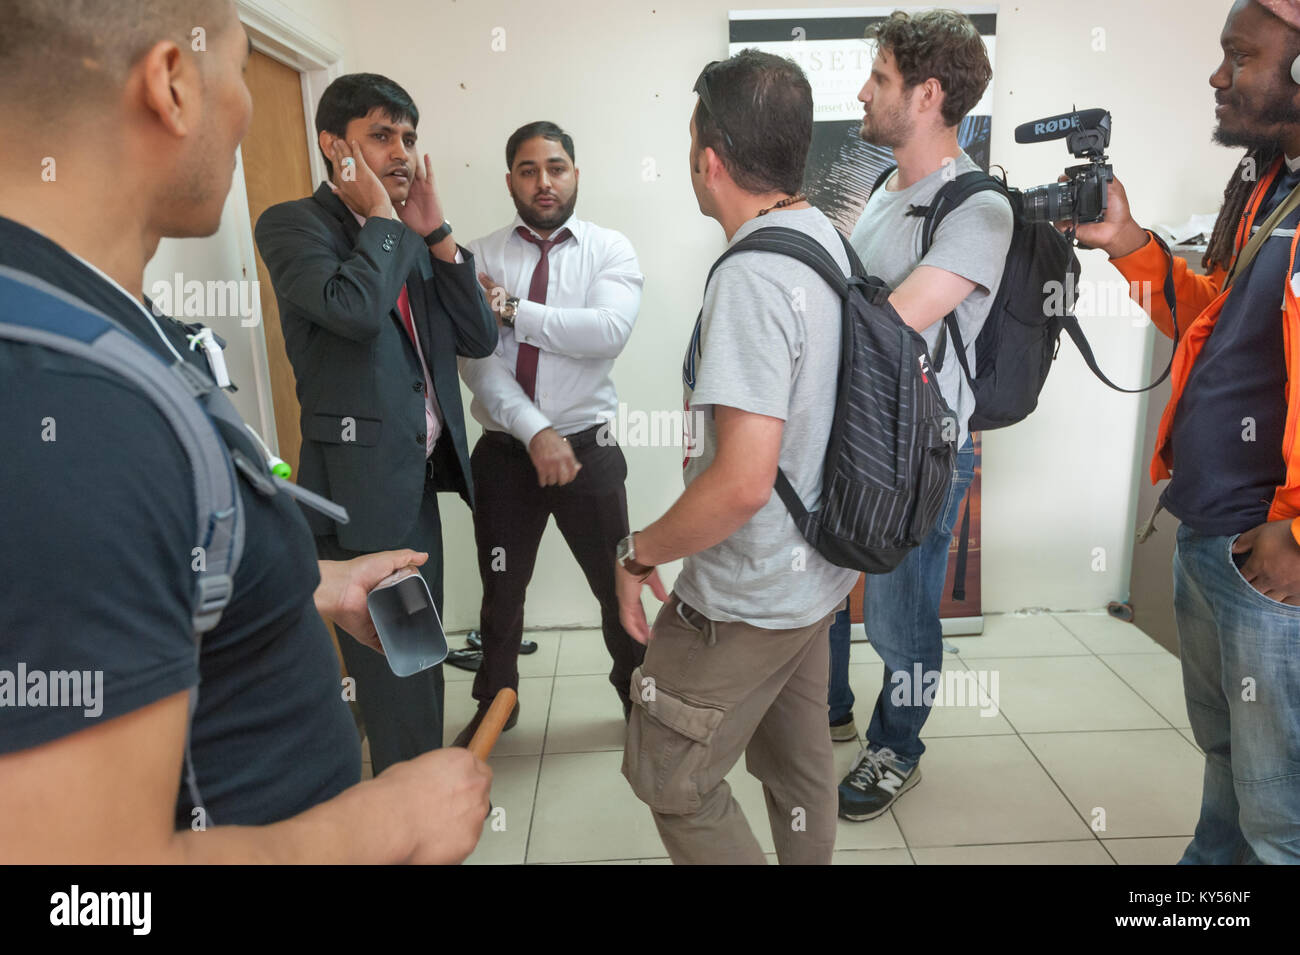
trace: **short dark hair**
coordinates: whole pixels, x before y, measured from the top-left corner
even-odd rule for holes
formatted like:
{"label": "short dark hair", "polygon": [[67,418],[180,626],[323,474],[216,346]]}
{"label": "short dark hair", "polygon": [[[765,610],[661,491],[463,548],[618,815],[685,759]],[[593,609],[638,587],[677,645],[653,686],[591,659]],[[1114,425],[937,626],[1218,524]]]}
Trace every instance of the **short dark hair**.
{"label": "short dark hair", "polygon": [[[323,93],[316,110],[315,125],[317,132],[327,131],[338,137],[344,137],[350,120],[366,117],[374,108],[381,108],[386,116],[394,122],[409,120],[413,128],[418,126],[419,113],[410,95],[397,83],[382,75],[370,73],[355,73],[340,76],[330,83]],[[322,150],[328,176],[333,176],[332,163]]]}
{"label": "short dark hair", "polygon": [[813,108],[811,86],[795,61],[750,48],[705,68],[696,84],[696,90],[707,87],[708,107],[702,95],[695,112],[697,146],[713,148],[738,187],[754,195],[781,192],[793,195],[802,187],[807,156],[812,140]]}
{"label": "short dark hair", "polygon": [[506,147],[507,170],[512,169],[515,156],[521,145],[531,139],[541,137],[560,144],[572,162],[576,162],[573,140],[570,135],[555,123],[547,121],[535,121],[520,127],[509,137]]}
{"label": "short dark hair", "polygon": [[184,50],[192,48],[194,28],[203,27],[209,42],[226,22],[235,23],[235,11],[229,0],[66,0],[56,3],[45,0],[4,0],[0,36],[0,99],[9,104],[27,104],[33,109],[61,116],[70,107],[119,95],[127,72],[158,42],[170,39]]}
{"label": "short dark hair", "polygon": [[984,42],[970,18],[955,10],[937,9],[914,14],[897,9],[888,17],[868,27],[865,36],[892,54],[903,77],[905,90],[910,90],[931,78],[937,79],[946,95],[942,109],[943,120],[950,127],[955,127],[980,101],[992,78],[993,73]]}

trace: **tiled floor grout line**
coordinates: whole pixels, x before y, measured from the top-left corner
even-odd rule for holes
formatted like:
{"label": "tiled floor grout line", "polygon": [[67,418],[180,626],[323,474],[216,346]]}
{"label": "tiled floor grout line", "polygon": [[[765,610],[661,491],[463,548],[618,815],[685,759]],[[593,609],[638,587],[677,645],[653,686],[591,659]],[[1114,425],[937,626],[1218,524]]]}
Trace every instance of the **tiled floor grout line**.
{"label": "tiled floor grout line", "polygon": [[[1011,735],[1028,736],[1082,735],[1123,733],[1164,732],[1171,729],[1181,736],[1186,727],[1142,727],[1136,728],[1083,729],[1061,730],[1028,731],[1005,733],[959,733],[928,735],[924,737],[925,741],[936,740],[964,740],[1004,738]],[[586,749],[569,749],[548,751],[543,755],[581,755],[619,751],[621,747],[611,746]],[[863,737],[859,735],[856,739],[856,747],[860,750],[863,744]],[[518,756],[543,754],[517,753]],[[844,740],[840,745],[847,746],[850,741]]]}
{"label": "tiled floor grout line", "polygon": [[[1118,865],[1118,861],[1106,846],[1105,842],[1084,816],[1074,805],[1062,788],[1060,784],[1048,770],[1024,738],[1023,734],[1012,724],[1010,719],[1003,714],[1026,749],[1061,793],[1062,796],[1079,817],[1092,834],[1095,841],[1099,843],[1108,856]],[[1182,735],[1178,728],[1174,727],[1159,709],[1134,687],[1124,680],[1122,676],[1107,664],[1101,657],[1100,653],[1088,647],[1090,654],[1094,657],[1109,671],[1113,674],[1168,725],[1168,727],[1181,737]],[[1056,620],[1062,627],[1073,638],[1086,646],[1081,638],[1067,627],[1063,622]],[[1080,732],[1135,732],[1141,730],[1129,730],[1083,731]],[[1156,836],[1142,836],[1137,838],[1160,838]],[[1047,735],[1045,734],[1028,734],[1032,735]],[[1156,730],[1161,730],[1157,726]]]}
{"label": "tiled floor grout line", "polygon": [[1095,653],[1096,657],[1102,665],[1115,675],[1118,679],[1145,703],[1172,729],[1177,732],[1179,728],[1174,726],[1159,708],[1140,691],[1126,680],[1122,675],[1107,663],[1100,655]]}
{"label": "tiled floor grout line", "polygon": [[[1061,796],[1089,830],[1091,834],[1091,840],[1043,840],[1046,842],[1069,841],[1093,841],[1101,843],[1101,839],[1097,835],[1088,822],[1074,805],[1062,788],[1060,784],[1046,768],[1011,720],[999,706],[999,713],[1002,717],[1012,729],[1012,734],[985,734],[982,738],[990,738],[1003,737],[1014,734],[1024,748],[1039,766],[1050,781],[1054,787],[1056,787]],[[905,845],[915,864],[915,857],[912,853],[912,847],[908,839],[905,831],[891,807],[890,814],[904,841]],[[965,659],[959,653],[950,655],[958,658],[958,662],[969,672],[973,672],[967,664]],[[981,738],[968,736],[946,737],[937,736],[933,737],[927,737],[927,739],[948,739],[959,738],[963,739],[976,738]],[[1078,640],[1078,637],[1066,628],[1060,621],[1055,621],[1073,638]],[[1097,656],[1090,649],[1088,655]],[[1146,702],[1144,698],[1139,693],[1139,698]],[[1088,732],[1110,732],[1098,730]],[[1027,657],[1021,657],[1015,659],[1030,659]],[[989,657],[988,659],[998,659],[998,657]],[[1083,656],[1083,654],[1079,654],[1071,656]],[[917,847],[920,848],[931,848],[929,847]],[[1042,657],[1031,657],[1036,659]],[[983,845],[981,844],[970,844],[973,845]],[[1060,732],[1069,732],[1067,731],[1057,731]],[[1004,657],[1010,659],[1013,657]],[[1103,851],[1105,851],[1104,844]]]}
{"label": "tiled floor grout line", "polygon": [[[1073,802],[1064,791],[1061,785],[1048,770],[1041,760],[1006,713],[999,706],[999,711],[1003,718],[1011,728],[1018,741],[1044,773],[1058,791],[1067,804],[1089,831],[1096,842],[1102,842],[1083,815],[1075,806]],[[1072,638],[1077,639],[1064,625],[1057,622]]]}
{"label": "tiled floor grout line", "polygon": [[540,795],[540,784],[542,765],[546,754],[546,742],[549,731],[549,722],[555,689],[556,672],[558,668],[560,655],[565,637],[561,634],[556,651],[555,662],[550,676],[551,686],[551,692],[548,696],[546,718],[538,760],[532,803],[529,816],[528,832],[525,841],[525,849],[521,864],[528,865],[528,856],[531,845],[531,837]]}
{"label": "tiled floor grout line", "polygon": [[[1007,721],[1021,744],[1039,766],[1061,795],[1065,801],[1088,830],[1094,841],[1101,845],[1102,850],[1114,861],[1114,857],[1107,851],[1097,832],[1088,821],[1065,792],[1063,788],[1043,763],[1037,754],[1024,738],[1024,736],[1006,714],[1002,710],[1002,715]],[[1094,651],[1089,647],[1061,621],[1053,617],[1056,623],[1072,638],[1085,647],[1093,657],[1099,659]]]}
{"label": "tiled floor grout line", "polygon": [[[1080,839],[1060,839],[1034,840],[1006,843],[966,843],[949,846],[927,846],[914,848],[974,848],[987,846],[1036,845],[1042,844],[1096,842],[1115,865],[1120,863],[1107,847],[1106,842],[1092,827],[1025,739],[1025,735],[1057,735],[1074,733],[1150,732],[1171,729],[1186,741],[1186,736],[1158,708],[1101,657],[1101,653],[1087,644],[1064,623],[1051,614],[1042,614],[1049,617],[1068,635],[1082,646],[1085,652],[1064,654],[1020,654],[1006,653],[985,657],[968,658],[978,660],[999,658],[1023,660],[1093,656],[1167,725],[1158,727],[1088,730],[1057,730],[1026,734],[1018,729],[1009,717],[999,707],[999,713],[1011,729],[1010,733],[926,737],[932,739],[996,738],[1014,735],[1089,831],[1089,837]],[[528,862],[528,854],[531,847],[531,832],[537,811],[542,763],[548,755],[576,755],[605,752],[615,752],[618,748],[559,752],[548,752],[549,724],[564,637],[561,636],[551,677],[552,686],[547,708],[546,723],[543,736],[524,856],[524,864],[541,864]],[[914,865],[919,864],[904,830],[891,808],[890,815],[904,842],[903,847]],[[966,671],[971,671],[967,656],[960,653],[944,654],[945,660],[953,656]],[[648,861],[667,857],[632,858],[582,861],[605,863],[625,861]],[[1168,651],[1153,641],[1153,650],[1122,654],[1127,655],[1157,654]],[[1140,836],[1111,837],[1116,841],[1170,837]],[[875,852],[899,847],[887,847],[880,849],[838,849],[834,851]],[[563,674],[567,676],[602,676],[600,671],[592,673]],[[884,665],[878,657],[858,664]],[[574,628],[598,632],[600,628]],[[860,733],[857,745],[862,746],[862,737]]]}

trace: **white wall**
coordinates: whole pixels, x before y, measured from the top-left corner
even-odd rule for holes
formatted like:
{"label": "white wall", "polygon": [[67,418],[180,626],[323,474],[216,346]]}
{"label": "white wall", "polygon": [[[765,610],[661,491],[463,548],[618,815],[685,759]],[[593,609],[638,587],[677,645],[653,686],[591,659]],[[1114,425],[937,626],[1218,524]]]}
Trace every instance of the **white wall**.
{"label": "white wall", "polygon": [[[638,328],[615,371],[621,398],[634,408],[667,411],[681,407],[680,363],[708,266],[723,244],[721,230],[696,210],[686,167],[692,83],[704,62],[727,55],[726,0],[560,0],[550,5],[494,0],[456,3],[396,0],[379,7],[357,0],[288,3],[345,43],[344,71],[382,71],[407,87],[421,107],[420,142],[431,152],[443,201],[462,241],[498,228],[514,215],[503,184],[505,138],[522,122],[550,118],[573,132],[581,176],[580,216],[626,232],[637,249],[647,280]],[[1143,222],[1172,222],[1215,208],[1235,157],[1209,143],[1213,101],[1206,79],[1218,61],[1217,37],[1229,4],[1224,0],[1096,0],[1084,5],[1064,0],[1023,0],[1000,7],[992,156],[1022,186],[1052,181],[1070,159],[1062,143],[1017,147],[1011,138],[1014,125],[1073,107],[1108,106],[1116,117],[1112,157]],[[1094,608],[1127,595],[1141,400],[1111,393],[1094,381],[1067,341],[1035,415],[1021,426],[985,436],[983,568],[985,610]],[[578,569],[552,526],[543,544],[527,608],[529,625],[594,624],[598,614]],[[476,626],[480,592],[469,513],[448,496],[444,508],[448,629]],[[681,490],[680,455],[677,448],[630,448],[628,490],[633,527],[657,518]],[[1084,319],[1102,365],[1123,383],[1142,377],[1153,335],[1124,318]],[[1084,253],[1086,280],[1117,279],[1100,253]],[[1090,570],[1098,547],[1105,549],[1106,572]],[[1094,52],[1095,27],[1105,30],[1105,52]],[[496,28],[504,29],[505,51],[491,50]]]}
{"label": "white wall", "polygon": [[[229,396],[241,415],[274,448],[276,434],[267,367],[267,355],[252,248],[252,237],[241,155],[237,164],[217,234],[201,239],[163,239],[155,255],[146,266],[144,289],[160,310],[186,322],[200,322],[212,328],[226,343],[224,357],[231,380],[239,389]],[[223,283],[232,278],[240,283],[237,304],[234,298],[215,297],[211,300],[217,310],[209,311],[208,283]],[[195,281],[204,285],[202,313],[184,313],[186,287]]]}

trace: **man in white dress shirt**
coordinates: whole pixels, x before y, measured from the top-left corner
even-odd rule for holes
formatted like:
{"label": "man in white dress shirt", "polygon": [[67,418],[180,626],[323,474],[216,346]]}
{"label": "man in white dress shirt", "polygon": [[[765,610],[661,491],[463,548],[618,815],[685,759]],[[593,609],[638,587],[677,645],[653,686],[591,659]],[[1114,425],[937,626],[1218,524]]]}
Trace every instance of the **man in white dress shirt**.
{"label": "man in white dress shirt", "polygon": [[613,578],[616,546],[628,532],[624,455],[602,426],[617,414],[618,401],[610,372],[630,335],[639,309],[643,279],[633,247],[623,234],[574,217],[579,177],[572,138],[552,122],[533,122],[513,132],[506,145],[507,186],[519,214],[510,225],[469,244],[481,271],[479,278],[500,327],[500,341],[493,356],[460,360],[461,376],[475,396],[470,411],[485,429],[470,458],[476,498],[475,531],[483,594],[480,623],[483,659],[472,688],[479,710],[454,745],[466,744],[498,690],[518,686],[517,659],[522,638],[525,595],[543,532],[552,514],[600,605],[603,635],[613,662],[610,677],[627,717],[630,711],[629,682],[645,651],[621,625]]}

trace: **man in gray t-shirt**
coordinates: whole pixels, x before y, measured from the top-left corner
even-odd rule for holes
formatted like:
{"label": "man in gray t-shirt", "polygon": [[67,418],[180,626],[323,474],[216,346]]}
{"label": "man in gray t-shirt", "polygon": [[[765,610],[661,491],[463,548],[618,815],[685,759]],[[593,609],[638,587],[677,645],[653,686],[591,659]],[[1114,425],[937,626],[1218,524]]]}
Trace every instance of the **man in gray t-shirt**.
{"label": "man in gray t-shirt", "polygon": [[[908,212],[930,204],[945,184],[978,167],[958,145],[958,125],[982,96],[993,74],[982,39],[968,17],[946,9],[912,14],[899,10],[867,31],[878,47],[871,74],[858,97],[864,106],[862,139],[892,149],[899,169],[870,196],[850,240],[868,272],[895,288],[890,300],[904,321],[923,336],[932,356],[945,355],[937,383],[955,418],[959,453],[953,482],[943,513],[928,537],[890,574],[865,576],[864,617],[868,637],[885,664],[883,686],[877,697],[861,754],[839,787],[839,814],[855,822],[878,817],[920,779],[921,731],[929,712],[942,665],[942,632],[939,613],[954,525],[973,475],[974,454],[968,428],[975,401],[950,338],[942,350],[946,316],[954,312],[971,367],[975,367],[975,343],[999,287],[1014,225],[1010,205],[1000,193],[981,192],[948,213],[934,233],[929,251],[922,257],[923,218]],[[848,680],[849,617],[842,611],[831,628],[830,733],[836,739],[857,739]]]}
{"label": "man in gray t-shirt", "polygon": [[[779,463],[807,508],[817,510],[837,391],[842,300],[810,267],[787,256],[763,252],[742,252],[726,260],[715,272],[705,292],[703,310],[684,365],[686,421],[699,427],[683,475],[688,486],[712,466],[718,449],[714,406],[734,408],[784,421]],[[768,630],[810,626],[838,608],[859,574],[834,565],[809,546],[780,497],[774,493],[750,520],[720,543],[687,557],[673,592],[714,621],[742,621]],[[745,223],[733,236],[732,245],[762,228],[781,227],[799,230],[817,239],[831,253],[847,276],[851,270],[841,241],[831,222],[816,208],[778,210]]]}
{"label": "man in gray t-shirt", "polygon": [[[929,205],[944,185],[965,173],[981,169],[964,151],[959,150],[955,159],[946,159],[941,167],[905,188],[900,188],[898,171],[871,195],[851,235],[851,243],[870,274],[879,277],[890,286],[898,290],[918,268],[935,269],[967,280],[975,286],[954,310],[971,369],[975,368],[975,341],[985,321],[1000,282],[1010,241],[1012,218],[1009,204],[1002,195],[992,192],[977,193],[947,215],[934,234],[929,252],[921,257],[923,218],[907,214],[912,207]],[[974,408],[974,396],[949,339],[938,381],[942,395],[957,419],[959,449],[965,445],[968,435],[968,423]],[[943,321],[936,321],[919,328],[932,356],[938,357]]]}
{"label": "man in gray t-shirt", "polygon": [[[674,863],[765,863],[764,855],[724,778],[744,753],[748,770],[762,782],[776,854],[782,864],[829,864],[836,834],[835,770],[825,722],[830,622],[857,575],[830,564],[804,540],[773,487],[779,466],[809,507],[816,507],[836,397],[842,301],[812,269],[783,255],[746,250],[729,258],[713,273],[682,369],[689,423],[684,493],[661,518],[623,541],[616,573],[623,625],[633,637],[648,644],[643,665],[634,672],[623,771],[634,791],[647,804]],[[832,225],[799,191],[812,132],[812,90],[797,64],[771,54],[747,50],[706,68],[695,85],[700,98],[690,125],[692,182],[702,212],[718,221],[732,245],[767,227],[793,228],[818,240],[848,276],[848,257]],[[685,557],[671,597],[663,591],[653,565]],[[650,630],[640,601],[645,584],[666,602]]]}

